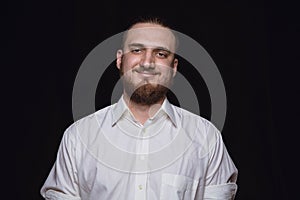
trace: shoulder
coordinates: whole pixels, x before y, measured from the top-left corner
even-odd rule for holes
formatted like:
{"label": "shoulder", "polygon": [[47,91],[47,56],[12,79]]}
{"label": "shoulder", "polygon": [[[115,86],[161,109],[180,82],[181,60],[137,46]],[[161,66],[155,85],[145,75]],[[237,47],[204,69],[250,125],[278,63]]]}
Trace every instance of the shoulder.
{"label": "shoulder", "polygon": [[196,127],[202,131],[200,132],[219,132],[218,128],[214,125],[214,123],[207,119],[201,116],[191,112],[183,108],[178,107],[174,105],[172,105],[173,108],[179,120],[183,126],[189,126],[194,125],[194,127]]}
{"label": "shoulder", "polygon": [[206,146],[206,148],[211,149],[218,142],[222,141],[222,137],[220,132],[218,128],[214,125],[214,123],[207,119],[203,117],[189,111],[185,109],[172,105],[173,109],[174,109],[176,114],[178,117],[178,123],[180,123],[181,128],[191,137],[194,143],[202,146]]}
{"label": "shoulder", "polygon": [[84,134],[91,134],[97,130],[102,122],[102,121],[108,117],[112,117],[110,115],[110,113],[112,109],[115,104],[108,106],[99,110],[80,119],[72,123],[65,131],[65,137],[73,137],[75,138],[79,136],[80,137]]}

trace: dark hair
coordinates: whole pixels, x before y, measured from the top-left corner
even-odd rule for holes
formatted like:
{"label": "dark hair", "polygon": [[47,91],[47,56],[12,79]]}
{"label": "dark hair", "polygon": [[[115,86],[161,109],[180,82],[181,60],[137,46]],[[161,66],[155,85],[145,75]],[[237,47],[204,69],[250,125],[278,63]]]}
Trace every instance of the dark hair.
{"label": "dark hair", "polygon": [[133,26],[136,24],[141,23],[145,23],[156,24],[166,28],[170,28],[171,30],[171,28],[167,23],[166,19],[156,16],[152,16],[149,15],[145,16],[141,16],[137,17],[130,21],[130,23],[127,29],[128,30]]}

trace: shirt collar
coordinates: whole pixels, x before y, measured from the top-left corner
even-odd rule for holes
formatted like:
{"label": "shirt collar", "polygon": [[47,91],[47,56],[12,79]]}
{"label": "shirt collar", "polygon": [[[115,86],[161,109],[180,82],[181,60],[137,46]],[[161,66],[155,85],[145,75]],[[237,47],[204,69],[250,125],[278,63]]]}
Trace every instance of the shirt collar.
{"label": "shirt collar", "polygon": [[174,109],[171,104],[168,100],[166,97],[160,109],[161,110],[165,112],[168,116],[174,125],[177,127],[178,123],[176,116],[174,112]]}
{"label": "shirt collar", "polygon": [[128,108],[123,98],[123,94],[122,96],[119,100],[115,105],[112,110],[112,126],[119,120],[126,110],[128,110]]}
{"label": "shirt collar", "polygon": [[[130,111],[129,110],[123,98],[123,94],[122,96],[113,108],[112,113],[112,125],[114,125],[122,116],[126,111]],[[171,104],[168,100],[166,97],[161,107],[157,112],[152,118],[158,117],[159,114],[165,112],[175,126],[177,127],[178,123],[176,116],[174,112],[174,109]]]}

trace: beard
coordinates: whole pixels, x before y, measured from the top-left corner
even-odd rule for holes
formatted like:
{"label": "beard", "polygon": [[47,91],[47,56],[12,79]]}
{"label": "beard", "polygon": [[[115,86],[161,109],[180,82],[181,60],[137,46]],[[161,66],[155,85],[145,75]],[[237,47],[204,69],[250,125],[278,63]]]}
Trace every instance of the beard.
{"label": "beard", "polygon": [[[131,84],[133,83],[127,83],[125,87],[124,87],[127,94],[131,94],[130,99],[132,101],[138,104],[143,105],[151,105],[155,104],[164,99],[169,89],[166,87],[162,85],[158,84],[154,85],[150,83],[147,83],[141,86],[134,90]],[[127,93],[130,92],[132,93]]]}
{"label": "beard", "polygon": [[159,102],[165,98],[170,86],[172,85],[172,75],[171,75],[165,79],[163,84],[155,83],[150,83],[147,79],[143,80],[138,84],[133,82],[131,79],[126,77],[123,72],[123,67],[121,67],[121,73],[123,81],[123,86],[126,93],[130,98],[130,100],[140,105],[151,105],[155,104]]}

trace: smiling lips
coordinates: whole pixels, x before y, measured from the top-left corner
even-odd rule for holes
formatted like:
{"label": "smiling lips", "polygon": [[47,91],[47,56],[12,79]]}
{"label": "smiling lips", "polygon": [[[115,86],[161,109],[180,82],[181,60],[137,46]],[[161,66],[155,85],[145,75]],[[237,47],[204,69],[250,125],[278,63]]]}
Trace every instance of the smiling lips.
{"label": "smiling lips", "polygon": [[142,70],[143,71],[136,70],[134,71],[141,75],[145,77],[151,77],[159,74],[160,73],[148,71]]}

